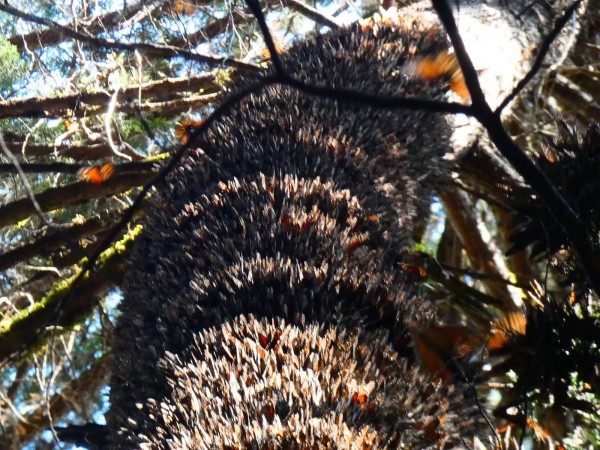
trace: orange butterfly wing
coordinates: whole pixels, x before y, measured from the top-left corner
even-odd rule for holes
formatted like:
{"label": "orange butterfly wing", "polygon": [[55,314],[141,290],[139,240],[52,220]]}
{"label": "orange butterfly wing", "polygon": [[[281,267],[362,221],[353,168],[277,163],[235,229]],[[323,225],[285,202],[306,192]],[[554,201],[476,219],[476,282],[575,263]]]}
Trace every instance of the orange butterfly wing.
{"label": "orange butterfly wing", "polygon": [[113,164],[109,162],[108,162],[104,164],[100,170],[100,175],[103,183],[109,179],[113,176],[115,172],[115,168]]}
{"label": "orange butterfly wing", "polygon": [[101,184],[103,181],[98,166],[93,166],[93,167],[81,169],[77,174],[78,178],[85,181],[89,182],[93,184]]}
{"label": "orange butterfly wing", "polygon": [[417,64],[414,70],[415,74],[425,80],[435,80],[446,76],[450,79],[449,84],[450,88],[456,93],[465,101],[470,100],[470,94],[467,87],[461,70],[455,55],[456,54],[443,51],[433,57],[428,56],[421,59]]}
{"label": "orange butterfly wing", "polygon": [[114,175],[115,169],[114,165],[109,162],[104,164],[101,168],[99,166],[95,166],[88,168],[83,168],[77,172],[77,177],[81,180],[86,181],[93,184],[102,184]]}
{"label": "orange butterfly wing", "polygon": [[175,131],[175,137],[179,140],[181,144],[185,145],[188,141],[191,135],[197,127],[201,126],[203,122],[199,121],[195,121],[187,118],[183,118],[180,124],[176,126]]}

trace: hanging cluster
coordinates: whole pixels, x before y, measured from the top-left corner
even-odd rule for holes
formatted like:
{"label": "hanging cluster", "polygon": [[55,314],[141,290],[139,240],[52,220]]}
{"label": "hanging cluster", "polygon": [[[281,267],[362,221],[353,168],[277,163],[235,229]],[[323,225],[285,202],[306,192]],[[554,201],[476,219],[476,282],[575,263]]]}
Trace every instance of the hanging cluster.
{"label": "hanging cluster", "polygon": [[[420,370],[407,331],[414,322],[431,317],[431,307],[416,294],[415,285],[421,278],[405,269],[404,250],[411,245],[415,225],[424,217],[448,147],[448,125],[442,117],[421,112],[367,108],[311,96],[276,84],[245,98],[198,138],[199,151],[178,167],[153,199],[132,261],[115,342],[115,364],[108,421],[114,448],[405,448],[443,448],[472,441],[475,433],[487,434],[466,386],[441,383]],[[307,83],[389,96],[444,98],[448,80],[406,73],[413,61],[447,50],[442,34],[411,25],[383,24],[336,31],[296,46],[281,57],[288,73]],[[179,139],[186,140],[197,123],[186,121],[177,129]],[[249,77],[236,81],[243,86],[257,78]]]}

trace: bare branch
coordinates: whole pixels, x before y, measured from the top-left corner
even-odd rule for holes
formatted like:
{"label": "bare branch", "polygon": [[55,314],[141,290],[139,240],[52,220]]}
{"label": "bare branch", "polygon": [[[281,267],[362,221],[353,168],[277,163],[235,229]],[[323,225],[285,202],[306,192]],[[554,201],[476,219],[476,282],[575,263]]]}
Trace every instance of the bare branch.
{"label": "bare branch", "polygon": [[[52,28],[41,31],[37,30],[25,35],[19,35],[13,36],[8,39],[10,43],[16,46],[19,51],[23,51],[27,50],[31,51],[48,46],[52,46],[64,41],[68,37],[61,29],[55,28]],[[85,28],[88,33],[96,33],[110,29],[136,16],[143,8],[148,7],[148,1],[141,1],[128,7],[126,3],[124,10],[111,11],[95,18],[85,25]],[[78,23],[71,23],[67,26],[74,28],[82,25]],[[160,0],[153,3],[163,3],[167,0]]]}
{"label": "bare branch", "polygon": [[42,222],[49,226],[51,226],[41,208],[34,194],[30,184],[21,168],[20,162],[8,148],[6,145],[2,134],[0,132],[0,146],[6,156],[11,162],[15,169],[24,187],[30,201],[35,211],[38,215]]}
{"label": "bare branch", "polygon": [[74,409],[79,409],[89,403],[94,394],[108,382],[111,374],[111,354],[106,354],[94,361],[89,369],[85,371],[76,379],[71,380],[60,392],[53,395],[47,403],[49,408],[44,404],[20,420],[12,427],[6,430],[6,435],[11,438],[16,438],[22,446],[37,434],[51,426],[51,421],[55,422]]}

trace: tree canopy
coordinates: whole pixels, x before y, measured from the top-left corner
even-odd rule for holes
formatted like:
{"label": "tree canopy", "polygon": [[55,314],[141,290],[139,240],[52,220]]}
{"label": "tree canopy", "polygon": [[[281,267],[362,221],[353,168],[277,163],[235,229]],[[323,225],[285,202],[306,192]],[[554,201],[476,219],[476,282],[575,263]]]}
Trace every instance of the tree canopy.
{"label": "tree canopy", "polygon": [[[165,171],[201,125],[229,95],[240,73],[255,73],[297,41],[372,15],[381,5],[374,2],[320,1],[310,5],[297,0],[263,1],[262,6],[273,41],[268,49],[257,17],[246,3],[188,0],[64,2],[39,0],[0,3],[0,200],[0,435],[9,448],[74,448],[77,431],[72,425],[102,423],[107,401],[106,386],[111,373],[111,339],[128,253],[139,233],[145,198],[154,195],[153,183],[163,181]],[[563,16],[570,31],[562,36],[565,45],[551,63],[542,61],[501,126],[499,114],[472,113],[490,131],[492,143],[505,146],[509,162],[494,151],[472,151],[452,166],[452,188],[439,193],[415,236],[414,257],[405,270],[420,274],[422,294],[437,300],[439,322],[414,332],[424,351],[419,357],[432,375],[445,375],[451,359],[459,369],[481,353],[494,355],[494,364],[471,381],[498,437],[504,444],[529,442],[536,448],[600,446],[599,385],[600,381],[598,288],[600,284],[598,176],[600,165],[600,107],[595,100],[600,94],[600,2],[590,0],[585,16]],[[528,164],[541,168],[552,189],[545,194]],[[554,194],[574,211],[572,224],[567,210],[558,218]],[[511,146],[528,154],[526,161],[510,158]],[[309,93],[334,96],[335,92],[304,86]],[[409,107],[434,112],[437,105],[423,103]],[[363,97],[365,107],[378,100]],[[552,23],[542,34],[552,37]],[[478,101],[468,85],[474,108]],[[548,39],[529,51],[540,51]],[[455,110],[473,112],[460,104]]]}

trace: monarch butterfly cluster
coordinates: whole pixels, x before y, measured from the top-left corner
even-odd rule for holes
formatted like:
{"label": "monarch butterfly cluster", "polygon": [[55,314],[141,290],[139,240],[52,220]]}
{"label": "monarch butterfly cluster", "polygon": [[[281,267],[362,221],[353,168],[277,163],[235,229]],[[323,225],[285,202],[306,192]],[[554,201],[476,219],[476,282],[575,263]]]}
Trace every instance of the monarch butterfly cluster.
{"label": "monarch butterfly cluster", "polygon": [[199,127],[204,123],[201,121],[195,121],[189,118],[185,118],[175,127],[175,136],[179,141],[183,145],[187,144],[189,140],[192,133]]}
{"label": "monarch butterfly cluster", "polygon": [[105,182],[113,176],[115,172],[115,167],[112,163],[108,162],[101,166],[95,166],[87,168],[82,168],[77,172],[77,176],[80,180],[88,182],[94,184],[101,184]]}

